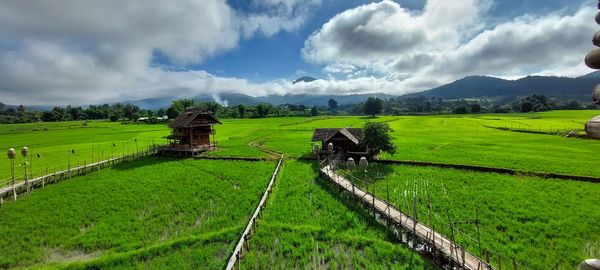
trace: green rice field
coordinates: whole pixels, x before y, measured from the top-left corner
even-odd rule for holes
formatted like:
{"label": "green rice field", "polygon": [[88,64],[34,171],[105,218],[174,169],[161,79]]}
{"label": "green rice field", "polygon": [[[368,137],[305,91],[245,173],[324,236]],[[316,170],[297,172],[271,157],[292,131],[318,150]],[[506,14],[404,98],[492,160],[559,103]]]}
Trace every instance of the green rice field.
{"label": "green rice field", "polygon": [[[396,206],[404,212],[435,228],[448,236],[453,235],[449,224],[454,223],[456,227],[454,234],[459,243],[478,256],[484,248],[492,253],[492,262],[497,268],[500,264],[498,254],[503,256],[502,265],[511,265],[512,258],[529,269],[570,269],[586,258],[600,257],[600,196],[600,184],[565,180],[544,179],[532,177],[518,177],[502,174],[474,172],[460,170],[398,165],[384,165],[376,164],[371,166],[368,177],[358,170],[351,172],[345,171],[344,175],[361,187]],[[478,217],[480,224],[479,237],[476,221]],[[476,240],[481,236],[482,250]]]}
{"label": "green rice field", "polygon": [[339,191],[329,188],[318,180],[318,174],[312,162],[292,161],[285,164],[258,227],[258,232],[249,243],[253,249],[244,257],[242,269],[319,269],[323,268],[344,269],[437,269],[399,243],[395,243],[393,237],[386,234],[385,229],[369,217],[368,214],[355,205],[350,205],[338,196]]}
{"label": "green rice field", "polygon": [[15,203],[7,203],[0,211],[0,230],[3,243],[0,247],[0,268],[25,267],[78,267],[98,266],[102,268],[149,265],[161,265],[179,268],[220,268],[227,260],[247,220],[256,206],[275,166],[272,162],[173,160],[161,158],[148,158],[134,163],[124,163],[108,169],[49,186],[21,198]]}
{"label": "green rice field", "polygon": [[[600,111],[553,111],[540,113],[520,114],[444,115],[424,116],[340,117],[241,119],[223,119],[223,124],[216,127],[219,150],[208,154],[219,156],[234,156],[265,157],[269,155],[251,146],[251,142],[293,157],[308,155],[311,149],[310,138],[314,127],[361,127],[367,121],[387,122],[394,130],[394,138],[399,152],[392,156],[383,155],[381,158],[501,167],[536,172],[548,172],[579,175],[599,176],[600,158],[594,158],[600,151],[600,141],[576,138],[566,138],[557,134],[559,129],[561,134],[571,130],[581,132],[585,122]],[[85,122],[70,122],[0,125],[0,148],[5,149],[12,147],[18,151],[22,146],[28,146],[31,151],[29,161],[34,176],[78,165],[142,150],[150,145],[164,143],[169,131],[165,124],[147,125],[124,124],[108,122],[89,121]],[[0,185],[7,184],[10,177],[10,163],[3,154],[0,158]],[[23,179],[23,158],[19,156],[16,161],[16,178]],[[69,154],[70,150],[75,150],[75,154]]]}
{"label": "green rice field", "polygon": [[[150,157],[60,182],[20,197],[17,202],[5,201],[0,213],[0,268],[73,269],[222,269],[229,258],[274,169],[280,152],[285,158],[284,165],[258,224],[257,232],[250,241],[251,248],[240,264],[245,269],[438,269],[390,235],[368,212],[318,176],[316,161],[299,159],[310,155],[312,129],[327,127],[362,127],[368,120],[390,124],[397,153],[380,155],[381,159],[495,167],[531,172],[600,177],[600,141],[583,138],[565,138],[565,134],[572,131],[582,135],[584,123],[600,111],[552,111],[544,113],[358,117],[305,117],[250,119],[222,119],[216,133],[218,150],[205,154],[214,157],[257,157],[267,159],[261,162]],[[477,256],[483,250],[491,252],[493,265],[511,266],[513,257],[521,269],[574,269],[582,259],[600,257],[600,184],[594,183],[418,166],[378,164],[371,162],[369,186],[359,180],[355,182],[425,223],[450,236],[452,222],[457,242]],[[154,144],[164,144],[170,131],[166,125],[125,124],[101,121],[0,125],[0,149],[30,147],[29,168],[33,176],[143,150]],[[0,188],[10,183],[10,163],[5,154],[0,157]],[[18,156],[16,167],[17,182],[24,176],[23,158]],[[359,178],[365,177],[359,172],[353,172]]]}

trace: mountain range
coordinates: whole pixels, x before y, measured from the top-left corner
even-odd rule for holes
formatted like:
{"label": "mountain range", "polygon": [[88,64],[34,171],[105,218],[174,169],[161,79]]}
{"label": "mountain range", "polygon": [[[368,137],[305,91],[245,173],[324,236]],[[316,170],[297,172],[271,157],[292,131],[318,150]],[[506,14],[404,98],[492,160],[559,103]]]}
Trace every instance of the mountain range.
{"label": "mountain range", "polygon": [[[563,100],[575,100],[583,102],[590,102],[592,90],[600,81],[600,70],[586,75],[574,78],[566,77],[542,76],[530,76],[515,80],[509,80],[486,76],[470,76],[426,91],[404,95],[400,98],[407,98],[421,96],[448,99],[492,99],[515,100],[535,93]],[[223,105],[234,106],[242,104],[252,106],[262,103],[269,103],[275,105],[289,104],[311,106],[325,106],[331,98],[336,100],[340,105],[357,104],[363,102],[369,97],[375,97],[383,99],[397,98],[398,96],[382,93],[343,95],[288,94],[284,95],[271,95],[255,97],[240,93],[221,93],[217,95],[205,94],[193,97],[201,102],[214,101]],[[141,108],[154,110],[169,107],[174,97],[155,98],[131,101],[125,101]],[[314,81],[318,79],[306,76],[293,81],[294,83]],[[30,109],[46,110],[51,109],[52,106],[26,106]]]}
{"label": "mountain range", "polygon": [[493,77],[483,76],[470,76],[442,86],[423,92],[410,94],[402,97],[414,97],[418,96],[435,97],[446,99],[518,99],[534,93],[546,95],[546,97],[555,98],[563,100],[574,100],[587,102],[591,100],[592,89],[600,82],[600,72],[594,72],[583,76],[574,78],[564,77],[534,76],[530,76],[515,80],[507,80]]}
{"label": "mountain range", "polygon": [[[223,105],[232,106],[236,106],[241,104],[245,105],[254,106],[263,103],[269,103],[275,105],[291,104],[295,105],[316,106],[323,106],[328,104],[329,99],[334,98],[340,105],[347,104],[357,104],[362,102],[369,97],[375,97],[383,99],[388,99],[397,97],[397,96],[381,93],[345,95],[321,95],[303,94],[273,95],[254,97],[245,94],[237,93],[221,93],[217,95],[199,95],[192,98],[202,102],[214,101]],[[147,99],[127,102],[138,106],[144,109],[156,109],[168,107],[175,98],[171,97]]]}
{"label": "mountain range", "polygon": [[[574,78],[549,76],[529,76],[515,80],[509,80],[486,76],[469,76],[445,85],[421,92],[404,95],[400,98],[407,98],[420,96],[431,97],[436,97],[444,99],[491,99],[516,100],[531,94],[542,94],[548,97],[564,100],[575,100],[583,102],[589,102],[592,91],[596,84],[600,83],[600,70],[586,75]],[[200,101],[216,101],[222,104],[226,101],[227,105],[233,106],[241,104],[253,106],[262,103],[269,103],[275,105],[288,104],[312,106],[322,106],[327,105],[329,99],[333,97],[340,105],[355,104],[363,102],[369,97],[377,97],[383,99],[397,98],[397,96],[381,93],[345,95],[323,95],[303,94],[273,95],[254,97],[245,94],[235,93],[222,93],[218,95],[202,95],[194,97]],[[168,106],[173,98],[161,98],[130,102],[146,109],[156,109]],[[293,82],[309,82],[317,79],[310,77],[302,77]]]}

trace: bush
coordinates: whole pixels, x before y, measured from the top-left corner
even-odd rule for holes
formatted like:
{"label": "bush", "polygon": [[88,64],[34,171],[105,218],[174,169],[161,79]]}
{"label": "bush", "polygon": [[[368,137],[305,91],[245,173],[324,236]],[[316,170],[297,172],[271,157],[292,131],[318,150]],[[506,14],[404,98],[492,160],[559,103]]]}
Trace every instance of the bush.
{"label": "bush", "polygon": [[459,106],[455,108],[454,107],[453,113],[458,114],[464,114],[468,113],[468,111],[466,107],[464,106]]}

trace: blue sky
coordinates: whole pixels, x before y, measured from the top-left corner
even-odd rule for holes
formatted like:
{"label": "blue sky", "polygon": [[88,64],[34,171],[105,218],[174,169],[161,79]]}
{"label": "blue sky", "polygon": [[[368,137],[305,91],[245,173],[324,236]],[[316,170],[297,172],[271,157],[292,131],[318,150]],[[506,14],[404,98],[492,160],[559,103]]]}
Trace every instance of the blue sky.
{"label": "blue sky", "polygon": [[[311,0],[187,0],[156,2],[143,1],[93,0],[15,1],[0,4],[0,102],[11,104],[84,104],[164,97],[189,97],[201,94],[237,92],[255,96],[273,94],[340,94],[383,92],[399,95],[426,90],[471,75],[487,75],[512,79],[532,75],[577,76],[592,72],[581,63],[586,52],[593,48],[590,41],[598,27],[594,22],[597,0],[407,0],[403,1]],[[322,80],[309,83],[291,84],[293,80],[306,74]]]}
{"label": "blue sky", "polygon": [[[239,46],[231,51],[208,59],[202,63],[187,67],[193,69],[203,69],[220,76],[227,76],[242,77],[254,82],[262,82],[284,78],[292,80],[302,75],[313,76],[319,78],[326,78],[322,65],[316,65],[303,61],[300,52],[306,39],[312,32],[316,31],[333,16],[340,12],[373,1],[339,0],[333,0],[322,3],[320,7],[312,10],[309,21],[302,28],[292,32],[281,32],[271,37],[257,36],[240,42]],[[492,18],[501,22],[516,17],[526,15],[541,15],[562,10],[572,13],[586,3],[592,6],[596,3],[592,1],[537,0],[503,0],[493,2],[488,15]],[[423,8],[425,1],[421,0],[408,0],[406,1],[394,1],[409,9],[417,11]],[[228,1],[237,9],[248,10],[248,1],[238,1]]]}

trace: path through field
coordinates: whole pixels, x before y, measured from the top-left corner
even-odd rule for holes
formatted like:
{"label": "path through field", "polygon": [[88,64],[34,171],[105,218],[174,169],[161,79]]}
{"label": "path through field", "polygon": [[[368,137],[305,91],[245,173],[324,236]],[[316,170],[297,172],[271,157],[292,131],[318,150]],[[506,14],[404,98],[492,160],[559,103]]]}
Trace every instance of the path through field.
{"label": "path through field", "polygon": [[357,187],[352,183],[343,177],[339,175],[328,165],[320,169],[321,173],[337,185],[365,203],[372,206],[376,211],[390,219],[401,226],[404,230],[411,231],[422,241],[433,245],[436,249],[441,250],[446,257],[451,259],[454,263],[468,270],[480,270],[493,269],[490,265],[450,240],[444,236],[402,212],[388,203]]}

